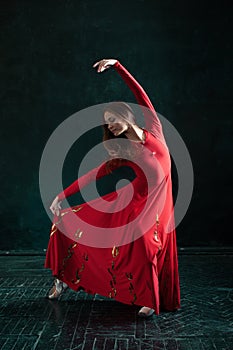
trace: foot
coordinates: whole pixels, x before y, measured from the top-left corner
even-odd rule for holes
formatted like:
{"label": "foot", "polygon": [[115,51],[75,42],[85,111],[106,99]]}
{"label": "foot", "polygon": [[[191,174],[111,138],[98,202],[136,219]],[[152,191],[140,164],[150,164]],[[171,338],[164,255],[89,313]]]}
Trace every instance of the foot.
{"label": "foot", "polygon": [[54,285],[50,291],[49,290],[48,298],[51,299],[58,299],[65,291],[68,287],[68,285],[67,284],[63,282],[58,279],[55,279],[54,284]]}
{"label": "foot", "polygon": [[138,313],[138,316],[143,318],[147,318],[152,316],[154,312],[154,309],[152,309],[148,307],[145,307],[145,306],[141,308]]}

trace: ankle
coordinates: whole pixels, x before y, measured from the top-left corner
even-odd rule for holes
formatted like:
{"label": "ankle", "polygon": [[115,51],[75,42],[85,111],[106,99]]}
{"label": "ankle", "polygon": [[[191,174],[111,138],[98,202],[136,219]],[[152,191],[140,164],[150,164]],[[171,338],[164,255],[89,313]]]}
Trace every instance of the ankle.
{"label": "ankle", "polygon": [[138,315],[142,317],[149,317],[153,315],[154,311],[154,309],[153,309],[145,306],[143,307],[139,310]]}

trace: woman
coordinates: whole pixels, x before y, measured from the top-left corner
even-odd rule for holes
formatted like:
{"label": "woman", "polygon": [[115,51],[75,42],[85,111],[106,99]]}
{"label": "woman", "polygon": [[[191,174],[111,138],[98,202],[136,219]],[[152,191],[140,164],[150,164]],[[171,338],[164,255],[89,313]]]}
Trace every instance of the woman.
{"label": "woman", "polygon": [[[138,315],[144,317],[149,317],[154,313],[158,314],[162,310],[172,311],[180,308],[180,296],[176,240],[176,235],[173,219],[173,207],[170,157],[160,122],[152,104],[145,92],[139,84],[117,59],[104,59],[92,65],[99,73],[113,67],[131,89],[140,105],[147,108],[142,108],[145,119],[145,128],[139,127],[136,123],[134,113],[128,104],[121,102],[114,102],[107,105],[104,112],[104,140],[109,153],[113,158],[78,179],[55,198],[50,208],[55,215],[46,257],[45,267],[52,269],[53,274],[56,278],[55,283],[49,294],[50,299],[57,299],[68,286],[76,291],[83,289],[89,293],[106,296],[127,304],[141,305]],[[115,190],[103,197],[111,208],[115,204],[114,213],[97,212],[88,203],[75,207],[62,210],[60,204],[63,199],[75,193],[92,181],[112,173],[116,169],[129,166],[134,172],[135,177],[131,183],[121,188],[117,193],[117,199]],[[102,226],[108,229],[122,226],[127,228],[122,236],[121,244],[110,246],[106,245],[102,248],[85,245],[80,240],[83,232],[74,225],[73,216],[83,220],[87,220],[97,228]],[[130,203],[122,210],[117,210],[128,195],[129,186],[133,186],[134,192]],[[126,139],[130,144],[121,144],[122,139]],[[111,240],[112,236],[104,236],[103,243],[107,237]],[[99,199],[94,199],[94,204],[98,203]],[[101,239],[97,229],[96,234]],[[65,236],[62,232],[69,232]]]}

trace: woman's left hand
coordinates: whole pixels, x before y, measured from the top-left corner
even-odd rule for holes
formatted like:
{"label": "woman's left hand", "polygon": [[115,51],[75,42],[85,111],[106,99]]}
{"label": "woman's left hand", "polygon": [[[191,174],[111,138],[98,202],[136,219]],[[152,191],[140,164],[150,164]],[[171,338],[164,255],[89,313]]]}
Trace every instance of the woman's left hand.
{"label": "woman's left hand", "polygon": [[61,205],[61,201],[60,201],[58,196],[56,196],[56,197],[53,201],[50,207],[51,212],[55,215],[59,216],[60,215]]}
{"label": "woman's left hand", "polygon": [[97,66],[97,73],[102,72],[107,69],[114,65],[117,61],[116,59],[103,59],[99,61],[98,60],[95,64],[94,62],[93,68],[96,68]]}

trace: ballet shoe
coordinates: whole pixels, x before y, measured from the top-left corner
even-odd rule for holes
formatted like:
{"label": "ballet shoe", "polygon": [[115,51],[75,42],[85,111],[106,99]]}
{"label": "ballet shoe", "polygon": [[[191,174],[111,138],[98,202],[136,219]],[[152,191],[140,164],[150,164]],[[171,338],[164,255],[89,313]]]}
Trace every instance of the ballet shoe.
{"label": "ballet shoe", "polygon": [[51,289],[48,294],[48,298],[51,299],[57,299],[65,292],[68,287],[68,285],[67,284],[63,282],[58,279],[55,279],[53,287]]}
{"label": "ballet shoe", "polygon": [[154,313],[154,309],[152,309],[148,307],[145,307],[145,306],[141,308],[138,313],[138,316],[142,318],[150,318]]}

